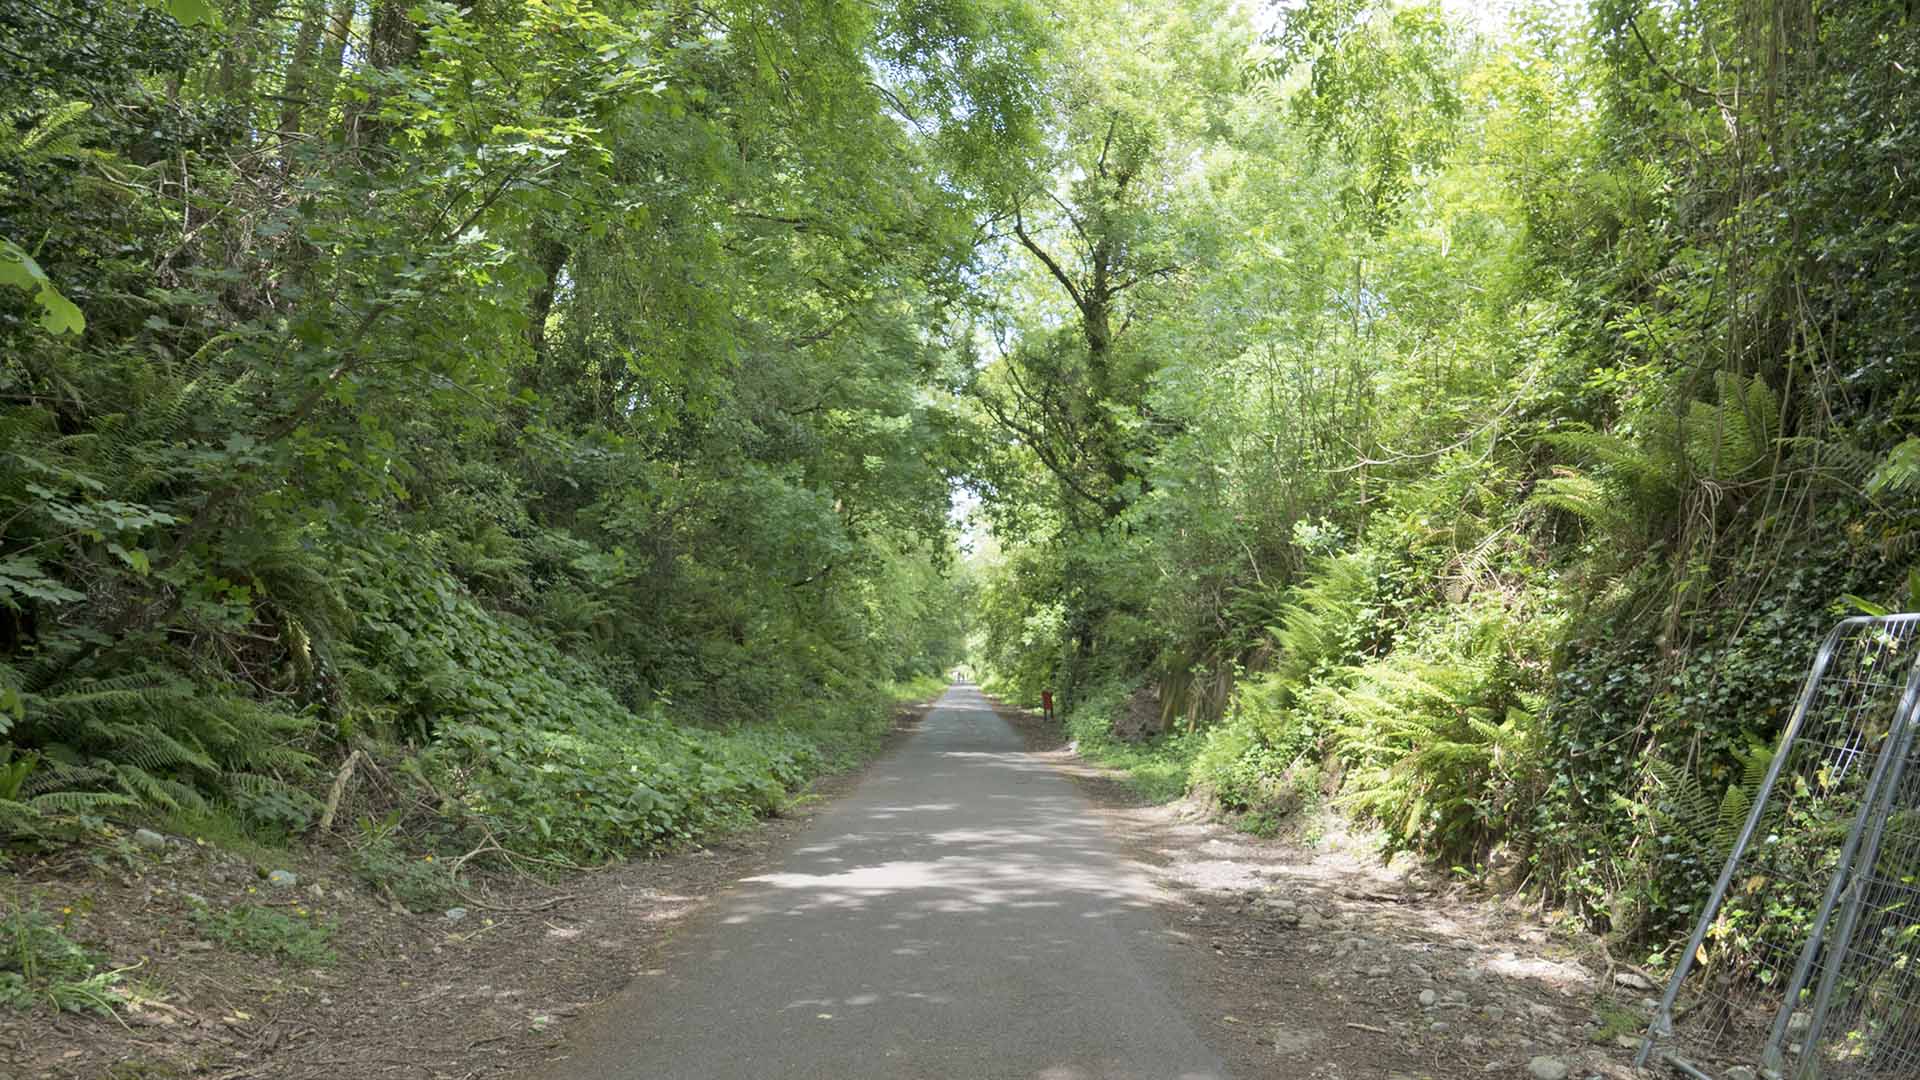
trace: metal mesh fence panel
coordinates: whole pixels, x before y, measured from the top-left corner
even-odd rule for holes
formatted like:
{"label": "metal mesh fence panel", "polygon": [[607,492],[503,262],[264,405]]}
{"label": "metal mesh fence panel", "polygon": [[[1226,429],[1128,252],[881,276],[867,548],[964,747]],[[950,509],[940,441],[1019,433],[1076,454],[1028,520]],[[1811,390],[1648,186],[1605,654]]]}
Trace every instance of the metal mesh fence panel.
{"label": "metal mesh fence panel", "polygon": [[[1714,1080],[1760,1075],[1805,1078],[1920,1076],[1914,1061],[1919,983],[1905,958],[1917,931],[1916,877],[1901,859],[1920,858],[1920,770],[1906,770],[1920,615],[1845,619],[1820,644],[1793,714],[1751,803],[1747,817],[1656,1012],[1637,1063],[1660,1059],[1686,1075]],[[1851,950],[1844,944],[1853,933],[1886,938],[1881,948]],[[1859,1071],[1874,1061],[1900,1063],[1892,1072]],[[1897,825],[1883,811],[1897,803],[1909,812]]]}
{"label": "metal mesh fence panel", "polygon": [[1866,831],[1829,940],[1833,960],[1825,966],[1802,1021],[1807,1030],[1803,1041],[1772,1057],[1773,1069],[1801,1077],[1840,1080],[1920,1077],[1920,760],[1920,734],[1911,704],[1916,684],[1910,684],[1904,724],[1896,724],[1897,759],[1889,768],[1884,788],[1868,814]]}

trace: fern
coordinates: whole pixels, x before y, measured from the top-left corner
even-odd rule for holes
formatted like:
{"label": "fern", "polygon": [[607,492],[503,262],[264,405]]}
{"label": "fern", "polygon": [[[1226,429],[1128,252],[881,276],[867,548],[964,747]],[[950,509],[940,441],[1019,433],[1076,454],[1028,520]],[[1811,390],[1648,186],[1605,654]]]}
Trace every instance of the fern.
{"label": "fern", "polygon": [[55,791],[25,799],[0,798],[0,836],[8,835],[33,836],[52,821],[82,816],[94,816],[137,806],[137,800],[119,793],[67,791]]}
{"label": "fern", "polygon": [[91,103],[83,101],[72,101],[54,107],[25,131],[20,131],[20,123],[28,115],[20,110],[0,111],[0,155],[11,159],[15,167],[30,167],[44,164],[52,160],[96,155],[81,144],[79,133],[70,129],[92,109]]}
{"label": "fern", "polygon": [[44,815],[35,807],[27,803],[16,800],[0,798],[0,837],[11,835],[20,836],[29,836],[37,834],[44,821]]}
{"label": "fern", "polygon": [[1362,667],[1346,688],[1323,687],[1316,701],[1337,720],[1334,734],[1341,755],[1357,769],[1343,800],[1359,814],[1385,825],[1395,848],[1424,847],[1444,857],[1473,861],[1493,839],[1512,805],[1534,785],[1544,752],[1536,719],[1537,698],[1508,686],[1499,661],[1498,636],[1488,644],[1430,659],[1398,654]]}
{"label": "fern", "polygon": [[60,758],[74,754],[70,747],[59,745],[49,748],[49,756],[41,769],[23,788],[23,793],[29,795],[98,787],[112,784],[114,780],[113,772],[108,763],[90,764],[66,761]]}
{"label": "fern", "polygon": [[1639,441],[1618,434],[1579,430],[1555,432],[1542,437],[1548,445],[1566,452],[1610,476],[1617,478],[1628,487],[1639,493],[1663,497],[1677,493],[1684,479],[1669,439],[1660,437],[1657,429]]}
{"label": "fern", "polygon": [[1920,494],[1920,437],[1910,437],[1894,447],[1873,471],[1867,485],[1868,492],[1877,497]]}
{"label": "fern", "polygon": [[1280,652],[1274,671],[1283,682],[1297,686],[1306,684],[1317,669],[1350,661],[1359,645],[1360,611],[1377,591],[1378,570],[1368,556],[1356,552],[1324,560],[1315,576],[1294,591],[1294,599],[1281,608],[1279,625],[1268,628]]}
{"label": "fern", "polygon": [[124,766],[148,771],[189,768],[211,773],[220,768],[191,732],[181,732],[179,737],[157,725],[122,723],[113,725],[95,725],[95,731],[105,728],[104,734],[116,743],[116,759]]}
{"label": "fern", "polygon": [[568,583],[542,595],[539,613],[541,625],[549,628],[562,641],[572,643],[603,640],[610,634],[615,621],[616,607],[605,597]]}
{"label": "fern", "polygon": [[1733,372],[1716,372],[1717,403],[1691,402],[1684,427],[1685,454],[1697,474],[1717,480],[1728,481],[1764,475],[1774,455],[1779,435],[1779,399],[1758,375],[1746,381]]}
{"label": "fern", "polygon": [[207,801],[200,793],[183,783],[160,776],[134,765],[116,765],[111,771],[120,790],[139,803],[171,811],[207,809]]}
{"label": "fern", "polygon": [[1713,844],[1715,850],[1731,850],[1748,817],[1774,755],[1772,749],[1761,743],[1754,743],[1737,756],[1741,771],[1737,781],[1729,785],[1720,804]]}
{"label": "fern", "polygon": [[57,791],[36,796],[25,803],[41,815],[64,814],[92,814],[114,809],[136,806],[138,801],[120,793],[96,792]]}
{"label": "fern", "polygon": [[1706,782],[1694,773],[1657,759],[1647,761],[1647,788],[1642,802],[1615,795],[1616,804],[1653,822],[1656,835],[1671,837],[1696,856],[1712,861],[1724,856],[1734,846],[1751,810],[1774,754],[1766,745],[1755,743],[1736,754],[1740,774],[1716,797]]}
{"label": "fern", "polygon": [[1532,496],[1534,502],[1564,511],[1611,535],[1628,536],[1637,532],[1642,520],[1625,500],[1617,498],[1613,491],[1596,478],[1569,470],[1562,470],[1561,474],[1538,481]]}
{"label": "fern", "polygon": [[1687,466],[1671,435],[1658,428],[1637,440],[1615,434],[1586,431],[1557,432],[1543,437],[1545,442],[1574,456],[1585,467],[1556,466],[1556,475],[1539,481],[1531,501],[1574,514],[1623,544],[1637,546],[1659,531],[1675,512],[1687,480]]}
{"label": "fern", "polygon": [[21,683],[27,718],[17,735],[41,751],[36,768],[20,782],[10,815],[94,813],[116,807],[141,806],[168,811],[203,811],[215,797],[234,791],[298,806],[281,777],[309,776],[317,761],[298,744],[312,731],[313,718],[271,708],[161,672],[143,671],[102,678],[62,678],[10,669],[10,677]]}

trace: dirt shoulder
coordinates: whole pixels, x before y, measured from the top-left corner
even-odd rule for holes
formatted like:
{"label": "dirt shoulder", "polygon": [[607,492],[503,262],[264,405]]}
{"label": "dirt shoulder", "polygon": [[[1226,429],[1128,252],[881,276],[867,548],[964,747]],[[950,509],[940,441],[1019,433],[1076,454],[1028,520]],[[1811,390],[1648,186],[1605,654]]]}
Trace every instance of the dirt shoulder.
{"label": "dirt shoulder", "polygon": [[1075,756],[1057,724],[996,702],[1000,714],[1027,737],[1030,751],[1073,779],[1127,853],[1154,876],[1168,898],[1159,906],[1169,928],[1189,944],[1188,978],[1194,1021],[1209,1029],[1236,1076],[1316,1080],[1433,1080],[1496,1077],[1625,1078],[1651,991],[1632,973],[1611,970],[1597,941],[1492,898],[1449,885],[1417,867],[1381,864],[1368,838],[1344,833],[1331,814],[1314,823],[1315,840],[1258,838],[1221,825],[1192,803],[1146,805],[1120,774]]}
{"label": "dirt shoulder", "polygon": [[[119,989],[128,996],[114,1016],[0,1010],[0,1080],[199,1077],[239,1080],[337,1080],[342,1077],[441,1080],[515,1075],[545,1058],[577,1014],[649,970],[648,958],[679,924],[725,886],[773,862],[822,804],[857,785],[862,770],[822,779],[788,813],[698,848],[545,884],[509,877],[488,878],[462,915],[406,913],[354,878],[337,843],[287,853],[282,864],[299,879],[290,886],[271,886],[248,860],[176,836],[154,849],[108,856],[78,849],[45,859],[15,861],[1,884],[12,906],[31,905],[65,920],[71,937],[106,953],[125,972]],[[334,963],[316,968],[242,952],[208,931],[202,911],[231,911],[239,906],[333,925]],[[918,726],[929,705],[898,709],[888,749]]]}

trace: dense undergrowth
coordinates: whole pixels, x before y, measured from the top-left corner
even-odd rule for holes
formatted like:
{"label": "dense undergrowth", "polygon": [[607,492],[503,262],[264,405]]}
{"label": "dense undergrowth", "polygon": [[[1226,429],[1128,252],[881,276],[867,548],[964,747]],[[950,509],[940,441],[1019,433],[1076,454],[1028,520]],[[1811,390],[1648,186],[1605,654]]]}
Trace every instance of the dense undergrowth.
{"label": "dense undergrowth", "polygon": [[[957,658],[961,632],[946,517],[950,481],[968,459],[966,425],[945,392],[951,359],[939,335],[970,257],[970,227],[986,127],[1016,131],[1034,24],[957,4],[882,9],[830,4],[795,14],[727,5],[307,3],[52,0],[0,10],[0,831],[15,844],[108,843],[143,823],[253,851],[313,838],[324,818],[370,882],[416,908],[444,899],[446,874],[420,869],[428,855],[507,859],[523,871],[589,864],[673,846],[778,810],[815,775],[852,764],[878,744],[893,705]],[[899,109],[952,118],[937,140],[901,127]]]}
{"label": "dense undergrowth", "polygon": [[[1064,178],[1052,232],[1027,224],[1030,277],[1003,299],[1014,335],[975,392],[1006,433],[1003,468],[982,507],[995,539],[975,561],[981,597],[973,651],[991,689],[1026,704],[1053,689],[1081,746],[1133,769],[1156,794],[1195,793],[1254,828],[1268,828],[1322,797],[1380,832],[1386,845],[1506,889],[1523,888],[1657,965],[1692,921],[1825,630],[1862,608],[1920,606],[1920,513],[1916,185],[1904,162],[1920,149],[1914,81],[1885,75],[1920,61],[1911,5],[1605,1],[1471,21],[1438,4],[1314,2],[1290,9],[1266,35],[1226,20],[1198,47],[1144,46],[1161,61],[1110,79],[1067,135],[1081,173],[1116,178],[1099,116],[1140,134],[1132,179],[1103,186]],[[1804,934],[1806,897],[1730,911],[1716,941]],[[1797,820],[1781,838],[1816,864],[1835,823]],[[1096,299],[1072,262],[1140,287]],[[1209,49],[1247,57],[1251,81],[1221,80]]]}

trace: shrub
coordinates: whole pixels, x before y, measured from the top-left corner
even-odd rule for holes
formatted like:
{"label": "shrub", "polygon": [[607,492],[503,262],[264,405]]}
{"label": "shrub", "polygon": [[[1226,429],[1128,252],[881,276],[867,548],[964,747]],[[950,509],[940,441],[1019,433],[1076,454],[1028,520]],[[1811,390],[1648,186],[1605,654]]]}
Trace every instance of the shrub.
{"label": "shrub", "polygon": [[1318,726],[1311,711],[1290,705],[1295,688],[1278,675],[1269,673],[1241,683],[1226,721],[1207,731],[1194,763],[1193,782],[1196,789],[1203,788],[1228,810],[1251,810],[1265,808],[1292,798],[1292,785],[1285,780],[1285,771],[1318,743]]}
{"label": "shrub", "polygon": [[1137,742],[1121,741],[1113,736],[1113,722],[1122,712],[1135,687],[1119,680],[1102,680],[1086,691],[1062,719],[1069,734],[1077,741],[1079,752],[1092,760],[1127,771],[1129,784],[1145,798],[1158,803],[1178,798],[1188,791],[1194,758],[1205,737],[1172,730]]}
{"label": "shrub", "polygon": [[14,725],[0,713],[0,731],[31,751],[0,748],[0,824],[26,832],[45,819],[139,808],[160,813],[201,813],[222,798],[254,820],[289,830],[306,826],[320,804],[297,784],[312,777],[315,760],[306,748],[315,728],[313,716],[255,702],[221,687],[203,685],[155,666],[104,678],[59,677],[0,663],[0,686],[16,689],[25,720]]}
{"label": "shrub", "polygon": [[[802,702],[787,715],[727,730],[675,725],[659,700],[636,712],[615,699],[590,669],[510,617],[483,610],[444,572],[415,555],[360,563],[354,594],[368,612],[357,645],[362,673],[392,680],[396,733],[422,743],[420,773],[440,795],[455,824],[485,832],[511,851],[552,860],[599,862],[678,843],[779,811],[790,793],[827,768],[849,763],[873,747],[886,728],[889,695],[871,685],[838,687],[829,701]],[[425,900],[432,891],[403,868],[385,882]],[[404,865],[373,849],[361,855],[368,878]]]}

